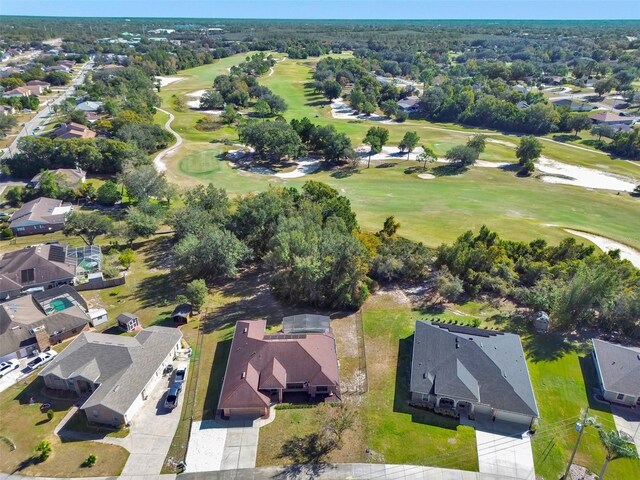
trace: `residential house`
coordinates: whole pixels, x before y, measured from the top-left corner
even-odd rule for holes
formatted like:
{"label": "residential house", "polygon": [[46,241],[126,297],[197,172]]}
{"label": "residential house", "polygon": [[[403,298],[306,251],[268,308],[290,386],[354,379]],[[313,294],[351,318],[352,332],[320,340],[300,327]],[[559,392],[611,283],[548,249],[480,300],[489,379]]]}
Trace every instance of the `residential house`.
{"label": "residential house", "polygon": [[222,387],[218,408],[218,412],[225,417],[233,417],[241,415],[267,416],[271,405],[287,401],[340,401],[340,386],[336,350],[335,337],[330,329],[323,329],[321,325],[317,325],[314,332],[293,334],[281,333],[265,334],[266,320],[253,320],[237,322]]}
{"label": "residential house", "polygon": [[65,204],[60,200],[44,197],[40,197],[36,199],[26,203],[9,218],[9,225],[14,234],[18,236],[49,233],[64,229],[66,220],[72,209],[71,205]]}
{"label": "residential house", "polygon": [[79,103],[76,107],[76,109],[86,112],[96,112],[102,107],[104,103],[103,102],[93,101],[86,101]]}
{"label": "residential house", "polygon": [[578,112],[589,111],[593,110],[595,107],[587,102],[574,100],[572,99],[562,98],[560,99],[550,99],[552,105],[556,108],[565,107],[569,107],[570,111],[574,112]]}
{"label": "residential house", "polygon": [[27,97],[31,95],[32,94],[30,90],[26,87],[25,86],[22,86],[6,91],[3,93],[3,97],[8,98],[16,98]]}
{"label": "residential house", "polygon": [[83,298],[69,284],[9,300],[0,305],[0,362],[13,358],[24,358],[40,351],[44,351],[52,346],[75,336],[89,328],[89,318],[87,305]]}
{"label": "residential house", "polygon": [[435,322],[417,321],[414,336],[410,388],[412,402],[444,414],[465,416],[480,423],[495,421],[506,422],[527,430],[539,415],[519,335]]}
{"label": "residential house", "polygon": [[620,125],[629,125],[633,123],[634,119],[633,117],[622,116],[612,112],[608,111],[604,112],[600,112],[595,114],[589,115],[589,117],[596,125],[601,123],[608,124],[613,126]]}
{"label": "residential house", "polygon": [[67,73],[70,73],[71,69],[71,68],[65,65],[53,65],[55,66],[45,67],[45,71],[55,71]]}
{"label": "residential house", "polygon": [[33,292],[46,290],[63,285],[74,284],[77,270],[77,260],[71,254],[74,249],[63,245],[52,244],[50,245],[39,245],[5,253],[0,255],[0,299],[9,299]]}
{"label": "residential house", "polygon": [[[50,172],[59,179],[59,183],[69,188],[74,189],[78,187],[86,181],[86,172],[79,168],[74,169],[61,169],[51,170]],[[43,171],[32,178],[28,185],[32,188],[36,189],[40,186],[40,181]]]}
{"label": "residential house", "polygon": [[15,108],[11,106],[7,105],[0,105],[0,116],[6,116],[11,114],[15,114]]}
{"label": "residential house", "polygon": [[41,371],[40,375],[49,389],[75,392],[81,399],[81,407],[89,422],[117,426],[128,425],[161,379],[164,368],[171,363],[180,347],[182,335],[178,329],[155,326],[139,331],[135,337],[86,332],[77,338]]}
{"label": "residential house", "polygon": [[30,95],[35,96],[39,96],[43,94],[45,90],[45,88],[39,85],[34,85],[30,86],[26,86],[23,88],[26,88],[30,93]]}
{"label": "residential house", "polygon": [[97,134],[91,130],[87,127],[83,125],[73,122],[69,122],[71,123],[61,125],[53,131],[54,137],[61,139],[89,138],[94,138]]}
{"label": "residential house", "polygon": [[125,332],[131,332],[136,330],[140,328],[140,324],[138,316],[130,313],[125,312],[117,316],[116,320],[118,324],[119,328]]}
{"label": "residential house", "polygon": [[592,353],[596,369],[598,380],[604,399],[611,402],[632,407],[640,407],[640,349],[633,349],[596,339],[592,339],[593,348]]}
{"label": "residential house", "polygon": [[397,102],[398,106],[403,110],[407,112],[412,112],[417,110],[420,100],[420,98],[416,96],[411,96]]}
{"label": "residential house", "polygon": [[43,89],[51,88],[51,84],[49,82],[38,80],[32,80],[27,82],[26,81],[26,86],[38,86],[43,87]]}

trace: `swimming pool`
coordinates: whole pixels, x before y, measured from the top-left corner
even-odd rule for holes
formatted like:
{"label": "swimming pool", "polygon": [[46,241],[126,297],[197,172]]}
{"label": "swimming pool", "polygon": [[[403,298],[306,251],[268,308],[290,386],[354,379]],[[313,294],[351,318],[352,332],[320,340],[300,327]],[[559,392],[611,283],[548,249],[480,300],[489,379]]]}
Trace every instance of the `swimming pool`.
{"label": "swimming pool", "polygon": [[62,311],[74,305],[73,304],[69,299],[62,297],[64,298],[59,298],[52,300],[50,304],[52,308],[56,310],[57,311]]}

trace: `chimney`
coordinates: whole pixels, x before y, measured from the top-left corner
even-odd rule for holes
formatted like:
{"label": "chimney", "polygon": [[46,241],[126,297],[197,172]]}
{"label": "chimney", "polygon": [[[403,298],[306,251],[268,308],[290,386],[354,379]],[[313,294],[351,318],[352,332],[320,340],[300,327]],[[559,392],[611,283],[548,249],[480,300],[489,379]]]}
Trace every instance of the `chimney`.
{"label": "chimney", "polygon": [[49,338],[49,336],[44,328],[41,330],[35,332],[35,337],[38,348],[41,352],[44,351],[51,346]]}

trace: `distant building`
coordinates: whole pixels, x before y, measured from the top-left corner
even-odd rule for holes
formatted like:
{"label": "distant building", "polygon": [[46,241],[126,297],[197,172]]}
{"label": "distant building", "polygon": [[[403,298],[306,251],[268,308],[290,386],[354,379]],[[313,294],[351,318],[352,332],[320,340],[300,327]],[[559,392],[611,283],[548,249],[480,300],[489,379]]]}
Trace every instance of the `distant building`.
{"label": "distant building", "polygon": [[631,117],[621,116],[609,111],[605,112],[601,112],[594,114],[588,116],[594,123],[599,124],[608,124],[613,126],[618,125],[629,125],[633,123],[634,119],[635,118]]}
{"label": "distant building", "polygon": [[10,217],[9,221],[11,230],[18,236],[49,233],[61,230],[64,228],[66,220],[72,209],[71,204],[65,204],[60,200],[45,197],[41,197],[26,203]]}
{"label": "distant building", "polygon": [[77,123],[71,122],[67,124],[63,124],[54,130],[53,133],[56,138],[63,139],[88,138],[94,138],[97,134],[91,130],[87,127]]}
{"label": "distant building", "polygon": [[[61,169],[51,170],[50,172],[60,180],[58,182],[69,188],[75,189],[76,188],[86,181],[86,173],[80,167],[75,169]],[[43,171],[32,178],[28,185],[32,188],[36,189],[40,187],[40,182]]]}
{"label": "distant building", "polygon": [[420,98],[416,96],[411,96],[397,102],[398,106],[403,110],[407,112],[412,112],[417,110],[420,100]]}
{"label": "distant building", "polygon": [[557,108],[562,107],[569,107],[570,111],[575,112],[584,112],[593,110],[595,107],[587,102],[572,100],[574,99],[550,99],[552,105]]}
{"label": "distant building", "polygon": [[6,91],[3,93],[3,97],[8,98],[14,98],[14,97],[18,98],[27,97],[32,95],[32,93],[30,89],[24,86],[20,86],[10,90]]}
{"label": "distant building", "polygon": [[611,402],[633,407],[640,407],[640,349],[633,349],[596,339],[592,339],[592,356],[594,360],[599,383],[604,399]]}
{"label": "distant building", "polygon": [[161,378],[164,368],[171,363],[180,347],[182,335],[178,329],[155,326],[140,331],[135,337],[88,332],[81,335],[77,338],[41,371],[40,375],[49,389],[74,392],[82,398],[86,398],[80,407],[89,422],[117,426],[128,425],[147,399]]}
{"label": "distant building", "polygon": [[43,81],[39,80],[33,80],[26,82],[26,86],[39,86],[44,88],[44,89],[52,87],[50,86],[52,85],[48,82]]}
{"label": "distant building", "polygon": [[93,101],[86,101],[79,103],[76,107],[77,110],[80,110],[86,112],[96,112],[101,109],[104,104],[103,102]]}
{"label": "distant building", "polygon": [[527,102],[523,101],[518,101],[516,105],[517,108],[523,110],[521,109],[526,109],[530,108],[530,106]]}
{"label": "distant building", "polygon": [[66,285],[6,301],[0,305],[0,362],[12,358],[23,358],[29,356],[38,351],[42,351],[67,339],[77,335],[88,328],[89,320],[87,304],[73,287]]}

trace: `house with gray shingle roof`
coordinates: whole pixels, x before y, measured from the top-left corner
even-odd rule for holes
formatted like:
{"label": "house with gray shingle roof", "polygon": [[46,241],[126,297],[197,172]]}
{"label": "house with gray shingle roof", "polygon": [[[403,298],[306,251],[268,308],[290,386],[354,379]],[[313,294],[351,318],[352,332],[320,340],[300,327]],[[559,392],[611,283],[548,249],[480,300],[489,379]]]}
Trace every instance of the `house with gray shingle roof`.
{"label": "house with gray shingle roof", "polygon": [[636,350],[619,345],[596,339],[592,339],[593,348],[592,353],[602,394],[604,398],[608,401],[628,406],[640,406],[640,349]]}
{"label": "house with gray shingle roof", "polygon": [[143,403],[161,378],[164,368],[172,362],[180,346],[182,335],[178,329],[154,326],[141,331],[134,337],[87,332],[80,335],[39,373],[48,388],[71,391],[79,395],[83,402],[80,408],[84,411],[89,422],[118,426],[129,424]]}
{"label": "house with gray shingle roof", "polygon": [[527,429],[539,415],[519,335],[455,325],[443,324],[435,322],[417,321],[415,329],[410,384],[411,400],[414,404],[423,405],[436,411],[454,416],[460,415],[482,422],[500,420]]}
{"label": "house with gray shingle roof", "polygon": [[50,233],[64,229],[66,220],[72,209],[72,205],[64,203],[60,200],[44,197],[43,196],[26,203],[18,210],[13,214],[9,220],[11,229],[16,236]]}

